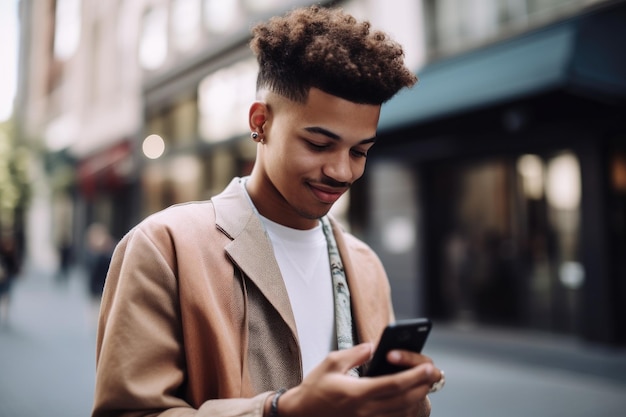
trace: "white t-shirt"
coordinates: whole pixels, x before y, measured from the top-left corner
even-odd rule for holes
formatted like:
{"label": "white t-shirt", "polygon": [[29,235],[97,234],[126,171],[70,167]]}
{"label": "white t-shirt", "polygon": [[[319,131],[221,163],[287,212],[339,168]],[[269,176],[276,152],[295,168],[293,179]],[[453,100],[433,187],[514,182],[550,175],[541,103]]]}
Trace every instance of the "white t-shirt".
{"label": "white t-shirt", "polygon": [[272,242],[275,254],[289,297],[296,324],[302,356],[303,374],[306,375],[326,357],[331,350],[336,350],[336,336],[334,312],[334,299],[327,244],[321,225],[309,230],[300,230],[286,227],[261,216],[262,221]]}

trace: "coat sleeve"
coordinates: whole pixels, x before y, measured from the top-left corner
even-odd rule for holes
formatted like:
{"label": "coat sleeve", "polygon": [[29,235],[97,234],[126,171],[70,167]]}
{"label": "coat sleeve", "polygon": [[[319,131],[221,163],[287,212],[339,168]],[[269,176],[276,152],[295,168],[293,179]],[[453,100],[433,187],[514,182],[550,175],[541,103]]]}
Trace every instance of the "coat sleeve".
{"label": "coat sleeve", "polygon": [[104,290],[98,327],[96,355],[96,380],[93,417],[116,416],[174,416],[223,417],[238,416],[261,417],[263,413],[263,406],[269,392],[263,393],[251,398],[219,399],[206,401],[196,410],[185,400],[186,366],[181,325],[177,281],[174,273],[176,269],[174,253],[164,253],[138,226],[118,244],[112,259]]}

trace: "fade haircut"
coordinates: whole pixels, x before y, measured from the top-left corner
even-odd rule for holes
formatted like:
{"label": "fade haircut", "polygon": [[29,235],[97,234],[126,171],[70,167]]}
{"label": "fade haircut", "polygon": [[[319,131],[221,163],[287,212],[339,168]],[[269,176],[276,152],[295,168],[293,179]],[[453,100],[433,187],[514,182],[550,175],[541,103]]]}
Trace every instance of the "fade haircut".
{"label": "fade haircut", "polygon": [[418,78],[405,66],[403,48],[383,32],[370,30],[370,22],[359,22],[352,16],[337,8],[324,8],[317,5],[293,10],[281,17],[274,17],[264,23],[257,24],[252,30],[251,48],[257,57],[259,68],[257,80],[257,91],[266,89],[297,102],[306,102],[310,88],[315,88],[355,103],[379,105],[393,97],[401,88],[414,86]]}

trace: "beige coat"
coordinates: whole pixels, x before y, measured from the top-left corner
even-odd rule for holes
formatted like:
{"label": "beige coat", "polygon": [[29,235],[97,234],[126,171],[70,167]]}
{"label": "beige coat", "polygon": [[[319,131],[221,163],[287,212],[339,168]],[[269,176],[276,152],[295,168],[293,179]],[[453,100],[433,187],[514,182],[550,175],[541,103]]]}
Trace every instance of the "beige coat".
{"label": "beige coat", "polygon": [[[238,179],[234,179],[224,192],[209,201],[184,204],[172,207],[149,217],[128,233],[118,245],[111,263],[102,301],[97,341],[97,375],[93,416],[262,416],[262,405],[270,390],[298,385],[302,379],[302,367],[296,327],[287,293],[271,246],[259,218],[254,213]],[[344,263],[352,300],[353,316],[360,341],[376,342],[383,328],[393,318],[388,281],[379,259],[365,244],[343,231],[334,223],[336,239]]]}

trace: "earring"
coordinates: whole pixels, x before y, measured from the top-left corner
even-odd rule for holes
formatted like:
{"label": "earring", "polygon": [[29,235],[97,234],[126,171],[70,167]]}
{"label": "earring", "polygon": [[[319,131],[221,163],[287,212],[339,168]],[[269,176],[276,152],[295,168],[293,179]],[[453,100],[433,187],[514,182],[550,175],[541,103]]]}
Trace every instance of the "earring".
{"label": "earring", "polygon": [[251,135],[252,140],[257,140],[259,136],[258,132],[252,132]]}

